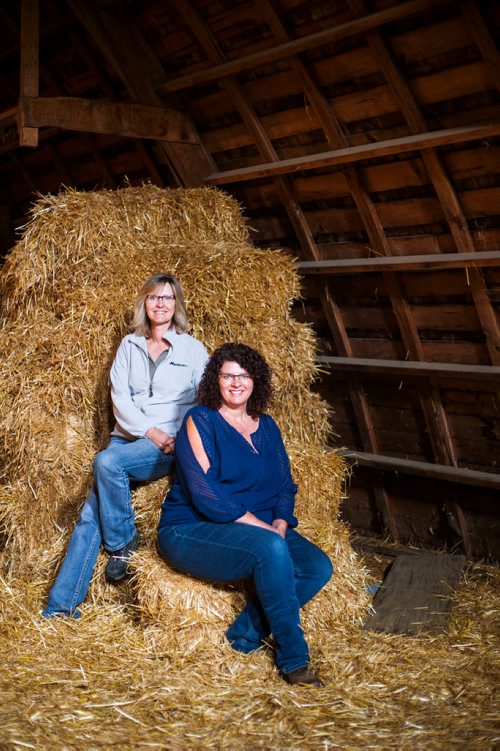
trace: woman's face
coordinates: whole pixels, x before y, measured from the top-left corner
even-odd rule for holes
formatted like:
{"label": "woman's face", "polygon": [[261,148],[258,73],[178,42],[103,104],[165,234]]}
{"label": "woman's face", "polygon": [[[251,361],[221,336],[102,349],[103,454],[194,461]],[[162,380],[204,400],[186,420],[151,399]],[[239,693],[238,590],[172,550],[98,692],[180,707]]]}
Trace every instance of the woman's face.
{"label": "woman's face", "polygon": [[145,297],[145,306],[146,314],[152,326],[165,326],[170,327],[175,313],[175,301],[174,292],[170,283],[164,285],[160,285]]}
{"label": "woman's face", "polygon": [[219,374],[219,388],[223,404],[232,408],[245,406],[252,393],[254,386],[252,378],[245,369],[240,366],[237,362],[229,361],[225,361],[221,367]]}

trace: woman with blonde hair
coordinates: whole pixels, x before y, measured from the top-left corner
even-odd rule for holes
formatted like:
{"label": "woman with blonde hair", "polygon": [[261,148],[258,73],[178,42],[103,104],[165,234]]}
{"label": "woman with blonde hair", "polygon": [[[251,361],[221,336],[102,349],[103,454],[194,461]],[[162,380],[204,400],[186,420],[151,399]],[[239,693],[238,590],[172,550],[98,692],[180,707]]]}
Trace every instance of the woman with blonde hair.
{"label": "woman with blonde hair", "polygon": [[117,351],[110,373],[112,406],[116,422],[107,448],[97,454],[95,461],[93,485],[83,507],[55,582],[50,591],[43,617],[61,616],[80,617],[78,607],[86,596],[101,543],[110,554],[105,573],[107,581],[118,582],[126,577],[128,560],[139,544],[131,501],[130,481],[147,481],[159,479],[171,472],[176,434],[188,409],[194,405],[197,390],[208,356],[203,344],[187,333],[188,326],[183,292],[179,281],[172,275],[160,273],[147,279],[137,294],[131,333],[124,337]]}

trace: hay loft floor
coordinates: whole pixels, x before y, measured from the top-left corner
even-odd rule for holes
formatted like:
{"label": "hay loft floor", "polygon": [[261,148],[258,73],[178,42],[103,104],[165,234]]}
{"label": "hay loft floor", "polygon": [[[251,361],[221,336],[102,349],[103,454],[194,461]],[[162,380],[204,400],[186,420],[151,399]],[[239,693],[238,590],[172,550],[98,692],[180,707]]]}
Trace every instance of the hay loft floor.
{"label": "hay loft floor", "polygon": [[[191,655],[172,653],[169,634],[156,627],[143,628],[124,588],[122,605],[110,594],[108,604],[87,603],[80,621],[59,620],[43,621],[38,614],[45,584],[1,580],[0,650],[1,660],[0,748],[10,749],[194,749],[402,749],[493,749],[500,740],[499,716],[495,698],[498,675],[499,571],[470,564],[456,595],[448,633],[433,637],[406,637],[373,633],[351,626],[314,633],[311,642],[314,659],[327,685],[322,689],[288,687],[275,672],[271,654],[265,652],[246,657],[233,652],[221,639],[192,645]],[[364,560],[377,576],[381,558],[365,556]]]}

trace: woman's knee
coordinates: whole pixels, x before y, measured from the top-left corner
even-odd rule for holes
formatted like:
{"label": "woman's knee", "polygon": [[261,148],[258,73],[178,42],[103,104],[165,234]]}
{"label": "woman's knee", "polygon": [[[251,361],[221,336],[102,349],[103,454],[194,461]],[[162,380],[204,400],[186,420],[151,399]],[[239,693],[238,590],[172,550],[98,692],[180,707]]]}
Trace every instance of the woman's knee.
{"label": "woman's knee", "polygon": [[102,450],[95,456],[93,464],[94,475],[98,475],[101,473],[107,474],[111,470],[113,470],[116,466],[116,456],[112,456],[108,448]]}
{"label": "woman's knee", "polygon": [[269,562],[273,566],[279,567],[283,565],[290,565],[291,561],[291,558],[289,550],[285,540],[280,535],[276,534],[270,533],[265,545],[262,549],[262,558]]}

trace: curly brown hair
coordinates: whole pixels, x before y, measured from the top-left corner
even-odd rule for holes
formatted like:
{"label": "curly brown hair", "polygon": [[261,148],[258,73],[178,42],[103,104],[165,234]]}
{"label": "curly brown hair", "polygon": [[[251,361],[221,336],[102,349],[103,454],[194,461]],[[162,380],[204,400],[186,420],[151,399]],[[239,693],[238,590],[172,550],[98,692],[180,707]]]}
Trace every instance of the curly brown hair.
{"label": "curly brown hair", "polygon": [[247,404],[247,413],[256,418],[265,411],[271,398],[273,390],[271,382],[272,372],[264,357],[256,350],[244,344],[230,342],[224,344],[215,350],[205,368],[199,387],[197,400],[199,405],[203,405],[215,410],[219,409],[222,403],[222,399],[219,387],[219,376],[222,365],[226,362],[235,362],[251,376],[253,381],[253,390]]}

